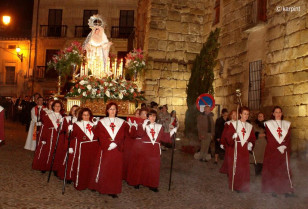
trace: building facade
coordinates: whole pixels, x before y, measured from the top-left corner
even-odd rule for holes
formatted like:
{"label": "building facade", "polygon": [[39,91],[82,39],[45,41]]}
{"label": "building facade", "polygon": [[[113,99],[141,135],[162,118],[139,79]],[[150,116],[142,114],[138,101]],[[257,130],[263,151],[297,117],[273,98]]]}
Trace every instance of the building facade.
{"label": "building facade", "polygon": [[26,39],[20,39],[14,38],[10,39],[8,38],[0,39],[0,96],[10,97],[11,96],[19,96],[26,92],[24,91],[31,88],[28,84],[29,72],[30,40]]}
{"label": "building facade", "polygon": [[236,89],[241,88],[243,105],[250,107],[253,114],[260,111],[264,112],[269,120],[271,110],[275,104],[282,106],[286,119],[292,121],[292,151],[300,151],[307,148],[308,134],[306,127],[308,123],[308,4],[307,0],[283,0],[279,1],[271,0],[178,0],[139,0],[138,17],[142,17],[142,21],[138,18],[136,34],[138,38],[137,44],[145,49],[148,59],[148,69],[145,73],[144,78],[147,100],[153,100],[161,104],[168,104],[170,109],[177,110],[180,121],[184,123],[186,108],[186,88],[189,79],[193,61],[205,42],[210,32],[216,28],[221,28],[219,41],[220,47],[218,58],[219,62],[214,71],[215,75],[214,85],[216,102],[221,108],[225,107],[231,110],[236,108],[234,94]]}
{"label": "building facade", "polygon": [[57,0],[53,1],[45,0],[34,0],[32,34],[32,51],[30,71],[34,78],[34,91],[46,95],[55,93],[57,85],[56,72],[47,71],[46,65],[57,52],[67,46],[73,41],[78,41],[83,42],[91,30],[88,25],[88,19],[95,14],[100,14],[106,22],[105,32],[112,43],[111,52],[112,56],[123,57],[133,48],[134,34],[136,18],[137,0],[126,0],[128,1],[114,0],[101,1],[95,0],[81,0],[77,1],[73,0],[67,1]]}

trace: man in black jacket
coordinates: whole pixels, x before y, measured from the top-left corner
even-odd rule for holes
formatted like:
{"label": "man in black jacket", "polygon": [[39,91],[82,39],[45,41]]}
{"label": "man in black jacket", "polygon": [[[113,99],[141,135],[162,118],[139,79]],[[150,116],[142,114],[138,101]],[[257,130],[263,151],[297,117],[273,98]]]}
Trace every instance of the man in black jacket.
{"label": "man in black jacket", "polygon": [[218,162],[218,159],[219,155],[222,151],[222,149],[220,147],[220,141],[222,133],[224,129],[225,122],[227,122],[228,118],[228,110],[225,108],[222,109],[221,117],[219,118],[217,118],[215,125],[215,164],[219,163]]}

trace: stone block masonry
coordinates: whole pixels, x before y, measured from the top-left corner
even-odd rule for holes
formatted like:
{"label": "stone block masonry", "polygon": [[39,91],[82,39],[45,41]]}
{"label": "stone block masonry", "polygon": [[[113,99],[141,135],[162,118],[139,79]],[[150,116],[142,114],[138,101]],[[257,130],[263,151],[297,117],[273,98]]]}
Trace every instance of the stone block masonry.
{"label": "stone block masonry", "polygon": [[[217,27],[221,28],[220,39],[220,49],[218,59],[223,63],[223,67],[218,64],[214,71],[215,78],[214,87],[216,103],[231,110],[235,109],[234,98],[235,89],[242,88],[242,101],[244,105],[248,105],[249,84],[249,64],[257,60],[262,60],[261,79],[261,91],[260,110],[252,110],[253,114],[262,110],[269,119],[272,106],[277,105],[282,106],[286,119],[292,122],[292,151],[299,151],[304,150],[308,143],[307,123],[303,123],[308,119],[308,6],[307,0],[268,0],[266,14],[267,18],[266,22],[260,21],[252,25],[248,18],[253,14],[247,13],[253,0],[220,0],[220,22],[213,26],[213,19],[215,15],[214,0],[140,0],[138,14],[143,14],[145,24],[143,28],[144,33],[138,39],[144,40],[138,45],[144,48],[148,59],[148,69],[143,78],[148,101],[155,101],[162,105],[167,103],[169,110],[176,109],[183,130],[186,108],[186,86],[189,79],[193,61],[208,37],[209,33]],[[300,7],[300,11],[289,12],[285,11],[278,12],[276,6],[293,6]]]}

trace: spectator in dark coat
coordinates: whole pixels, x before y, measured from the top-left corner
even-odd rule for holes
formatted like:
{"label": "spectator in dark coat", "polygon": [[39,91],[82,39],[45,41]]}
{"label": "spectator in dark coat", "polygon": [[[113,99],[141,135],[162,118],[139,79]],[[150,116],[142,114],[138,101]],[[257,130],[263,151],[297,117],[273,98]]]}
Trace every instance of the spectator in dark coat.
{"label": "spectator in dark coat", "polygon": [[228,110],[225,108],[223,108],[221,113],[221,117],[217,118],[215,125],[215,162],[213,163],[217,164],[218,162],[219,153],[220,155],[223,151],[220,147],[220,141],[222,133],[224,129],[225,122],[227,122],[228,118]]}

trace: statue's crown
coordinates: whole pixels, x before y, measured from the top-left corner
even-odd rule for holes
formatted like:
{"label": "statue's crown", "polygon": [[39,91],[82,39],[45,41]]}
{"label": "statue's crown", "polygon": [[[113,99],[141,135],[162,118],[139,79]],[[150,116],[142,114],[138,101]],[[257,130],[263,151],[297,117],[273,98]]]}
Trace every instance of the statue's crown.
{"label": "statue's crown", "polygon": [[104,27],[106,24],[102,17],[101,16],[97,14],[98,15],[95,15],[91,16],[89,20],[88,19],[88,24],[90,28],[99,27]]}

